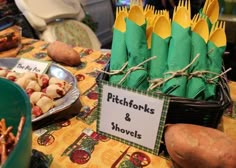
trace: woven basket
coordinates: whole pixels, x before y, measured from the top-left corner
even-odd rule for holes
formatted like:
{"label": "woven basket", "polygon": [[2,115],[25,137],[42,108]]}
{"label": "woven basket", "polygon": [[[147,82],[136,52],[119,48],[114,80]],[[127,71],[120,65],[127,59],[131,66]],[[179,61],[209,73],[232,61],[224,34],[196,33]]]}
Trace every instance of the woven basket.
{"label": "woven basket", "polygon": [[[217,87],[217,96],[216,100],[212,101],[208,101],[191,99],[173,96],[167,95],[165,96],[169,96],[170,100],[169,108],[168,111],[166,119],[166,124],[182,123],[186,123],[199,125],[208,127],[217,128],[218,125],[225,110],[230,106],[231,102],[228,86],[226,80],[220,77],[220,81],[218,86]],[[104,73],[100,73],[97,77],[97,81],[99,84],[99,81],[103,80],[108,81],[110,76]],[[103,70],[109,72],[109,62]]]}
{"label": "woven basket", "polygon": [[[217,128],[217,127],[220,122],[225,110],[231,105],[231,99],[230,97],[228,85],[226,80],[220,77],[220,81],[218,86],[217,87],[217,93],[216,100],[212,101],[208,101],[191,99],[180,97],[167,95],[170,99],[169,108],[168,110],[165,124],[186,123],[190,124],[194,124],[208,127]],[[165,144],[161,142],[159,153],[158,155],[165,158],[169,158],[168,152],[167,152]],[[110,76],[104,73],[100,73],[97,77],[96,81],[98,83],[102,80],[108,81]],[[104,71],[109,72],[109,68],[110,64],[108,63],[104,69]],[[163,142],[164,142],[164,138],[162,138]]]}

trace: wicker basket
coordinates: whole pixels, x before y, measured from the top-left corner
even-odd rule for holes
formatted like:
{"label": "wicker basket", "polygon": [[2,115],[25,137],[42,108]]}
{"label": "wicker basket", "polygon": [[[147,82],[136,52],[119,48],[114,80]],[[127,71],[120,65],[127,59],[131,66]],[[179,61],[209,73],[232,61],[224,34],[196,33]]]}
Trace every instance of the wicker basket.
{"label": "wicker basket", "polygon": [[[217,127],[220,122],[225,110],[231,105],[231,99],[230,97],[228,85],[226,80],[220,77],[220,81],[218,86],[217,87],[217,96],[216,100],[212,101],[208,101],[191,99],[186,98],[167,95],[170,99],[169,108],[167,114],[166,120],[165,124],[183,123],[194,124],[208,127],[217,128]],[[165,158],[169,158],[168,152],[167,152],[165,144],[161,142],[159,153],[158,155]],[[108,81],[110,76],[104,73],[100,73],[97,77],[97,83],[102,80]],[[109,72],[109,64],[110,66],[109,62],[103,70]],[[162,138],[163,142],[164,142],[164,135]]]}
{"label": "wicker basket", "polygon": [[[166,119],[166,124],[182,123],[186,123],[200,125],[208,127],[217,128],[218,125],[225,110],[230,106],[231,102],[227,81],[224,80],[226,79],[221,78],[218,86],[217,87],[217,99],[213,101],[208,101],[191,99],[173,96],[169,96],[170,98],[170,102],[168,111]],[[97,78],[97,80],[98,84],[100,80],[103,80],[108,81],[110,76],[104,73],[100,73]],[[109,62],[104,69],[104,71],[109,71]]]}

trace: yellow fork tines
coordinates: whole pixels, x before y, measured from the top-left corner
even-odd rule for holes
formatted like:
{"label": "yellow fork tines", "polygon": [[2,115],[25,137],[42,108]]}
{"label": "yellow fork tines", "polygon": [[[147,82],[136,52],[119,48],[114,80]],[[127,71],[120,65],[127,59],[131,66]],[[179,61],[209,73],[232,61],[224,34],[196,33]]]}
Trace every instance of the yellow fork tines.
{"label": "yellow fork tines", "polygon": [[146,12],[150,10],[150,6],[152,5],[147,4],[144,9],[144,12]]}
{"label": "yellow fork tines", "polygon": [[165,15],[169,20],[170,18],[169,11],[168,10],[163,10],[165,11]]}
{"label": "yellow fork tines", "polygon": [[220,26],[225,32],[225,28],[226,22],[225,21],[221,21]]}
{"label": "yellow fork tines", "polygon": [[154,21],[153,22],[154,26],[156,22],[161,15],[162,10],[157,10],[156,12],[156,16]]}
{"label": "yellow fork tines", "polygon": [[180,0],[178,4],[177,9],[175,9],[176,11],[175,12],[181,8],[184,7],[186,9],[187,9],[189,16],[191,16],[191,7],[190,0]]}
{"label": "yellow fork tines", "polygon": [[194,15],[191,21],[191,27],[193,28],[197,22],[201,19],[202,19],[206,20],[207,18],[207,16],[206,16],[198,13]]}
{"label": "yellow fork tines", "polygon": [[221,29],[225,31],[225,23],[226,25],[225,21],[218,21],[214,24],[213,25],[211,29],[210,35],[212,35],[214,32],[215,31],[218,29]]}
{"label": "yellow fork tines", "polygon": [[131,0],[130,3],[130,7],[138,5],[137,6],[144,8],[143,7],[143,1],[141,0]]}
{"label": "yellow fork tines", "polygon": [[192,23],[194,23],[198,20],[199,16],[198,12],[197,14],[194,15],[192,19]]}
{"label": "yellow fork tines", "polygon": [[217,47],[224,46],[226,45],[227,41],[227,40],[225,32],[225,21],[218,21],[214,24],[213,25],[210,32],[209,40],[213,42]]}
{"label": "yellow fork tines", "polygon": [[206,16],[202,15],[198,13],[194,15],[191,21],[191,27],[193,28],[197,22],[201,19],[202,19],[206,20]]}
{"label": "yellow fork tines", "polygon": [[210,32],[210,37],[215,30],[216,28],[216,26],[218,23],[217,21],[216,23],[212,25]]}
{"label": "yellow fork tines", "polygon": [[160,14],[158,15],[162,15],[165,16],[168,20],[169,18],[169,11],[167,10],[160,10]]}
{"label": "yellow fork tines", "polygon": [[225,30],[225,26],[226,22],[224,21],[219,21],[218,28],[220,28],[224,30]]}
{"label": "yellow fork tines", "polygon": [[130,10],[128,14],[128,18],[134,22],[138,25],[139,25],[139,26],[144,24],[145,22],[145,17],[143,12],[143,8],[138,7],[140,6],[134,5],[136,6],[133,6]]}
{"label": "yellow fork tines", "polygon": [[177,10],[182,7],[185,7],[185,0],[179,0],[178,7],[177,5]]}
{"label": "yellow fork tines", "polygon": [[190,17],[191,19],[191,5],[190,0],[188,0],[186,1],[187,5],[186,3],[187,7],[187,9]]}
{"label": "yellow fork tines", "polygon": [[155,15],[155,11],[154,6],[150,5],[146,5],[144,9],[144,14],[147,19],[150,17],[153,18],[153,15]]}
{"label": "yellow fork tines", "polygon": [[214,24],[218,19],[219,15],[219,11],[220,9],[218,0],[211,0],[211,1],[207,9],[205,14],[207,15],[211,23]]}
{"label": "yellow fork tines", "polygon": [[206,0],[203,7],[203,10],[202,10],[205,15],[206,13],[206,12],[210,3],[212,0]]}
{"label": "yellow fork tines", "polygon": [[[184,27],[187,27],[191,25],[191,15],[190,0],[180,0],[177,7],[174,8],[173,16],[173,20],[176,21]],[[185,16],[180,16],[183,15]]]}
{"label": "yellow fork tines", "polygon": [[195,28],[194,27],[199,19],[200,15],[199,14],[195,14],[192,19],[191,22],[191,28]]}
{"label": "yellow fork tines", "polygon": [[128,12],[127,7],[123,6],[124,7],[117,7],[116,10],[116,19],[118,17],[119,13],[124,12],[127,16],[128,14]]}
{"label": "yellow fork tines", "polygon": [[160,16],[164,16],[168,19],[166,20],[170,20],[169,13],[169,11],[167,10],[159,10],[156,12],[156,16],[154,22],[153,20],[153,24],[155,24],[157,20],[158,20]]}
{"label": "yellow fork tines", "polygon": [[209,38],[209,31],[207,23],[206,18],[202,17],[202,15],[198,14],[194,15],[194,16],[191,23],[192,23],[191,26],[191,30],[196,33],[203,38],[205,42],[207,42]]}
{"label": "yellow fork tines", "polygon": [[175,12],[177,12],[177,11],[181,6],[182,8],[182,0],[179,0],[177,7],[175,8]]}
{"label": "yellow fork tines", "polygon": [[120,11],[117,16],[114,23],[114,28],[115,28],[120,31],[123,32],[125,32],[126,29],[126,25],[125,18],[127,18],[127,13],[123,12],[125,11]]}
{"label": "yellow fork tines", "polygon": [[120,6],[116,7],[116,18],[117,18],[119,13],[120,13],[122,7],[118,7]]}
{"label": "yellow fork tines", "polygon": [[151,16],[147,18],[146,17],[147,23],[147,29],[151,26],[153,26],[155,22],[156,18],[156,15],[153,15]]}
{"label": "yellow fork tines", "polygon": [[144,9],[144,11],[145,15],[148,11],[152,11],[154,14],[155,9],[156,8],[152,5],[147,4]]}
{"label": "yellow fork tines", "polygon": [[225,30],[225,21],[217,21],[213,26],[215,27],[211,30],[214,31],[217,29],[221,29]]}
{"label": "yellow fork tines", "polygon": [[169,12],[166,10],[158,10],[157,13],[159,15],[167,15],[165,14]]}
{"label": "yellow fork tines", "polygon": [[175,16],[177,11],[177,7],[175,5],[173,12],[172,20],[173,19],[174,19]]}
{"label": "yellow fork tines", "polygon": [[[159,15],[159,17],[156,21],[153,27],[153,32],[158,35],[164,39],[170,36],[171,34],[171,25],[170,18],[166,16],[168,16],[168,14],[164,14],[167,12],[165,11],[160,12],[164,15]],[[162,13],[163,12],[165,13]]]}

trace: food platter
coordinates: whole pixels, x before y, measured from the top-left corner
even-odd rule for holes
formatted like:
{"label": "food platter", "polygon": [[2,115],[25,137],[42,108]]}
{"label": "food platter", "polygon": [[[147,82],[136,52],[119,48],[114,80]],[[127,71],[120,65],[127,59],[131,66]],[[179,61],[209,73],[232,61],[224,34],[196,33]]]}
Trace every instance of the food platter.
{"label": "food platter", "polygon": [[[51,64],[47,71],[47,75],[51,77],[56,77],[56,78],[64,80],[72,85],[71,89],[66,93],[66,95],[61,98],[56,100],[55,103],[57,105],[45,113],[39,116],[34,118],[32,116],[32,122],[35,122],[43,119],[52,115],[60,112],[70,107],[78,98],[80,94],[78,89],[77,86],[77,79],[67,70],[61,66],[55,63],[51,63]],[[8,69],[12,69],[17,63],[19,59],[20,58],[1,58],[0,61],[0,67],[4,67]]]}

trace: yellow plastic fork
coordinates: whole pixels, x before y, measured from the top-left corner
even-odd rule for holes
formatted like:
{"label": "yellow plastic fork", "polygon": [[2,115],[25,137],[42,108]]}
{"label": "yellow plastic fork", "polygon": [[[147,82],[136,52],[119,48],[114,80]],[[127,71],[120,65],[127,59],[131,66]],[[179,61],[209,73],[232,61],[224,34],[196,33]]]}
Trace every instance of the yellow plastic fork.
{"label": "yellow plastic fork", "polygon": [[152,5],[146,5],[144,9],[144,13],[145,17],[150,17],[148,16],[154,15],[155,11],[155,7]]}
{"label": "yellow plastic fork", "polygon": [[149,29],[152,25],[153,27],[153,23],[154,21],[156,16],[155,13],[155,7],[152,5],[146,5],[144,9],[144,14],[147,21],[147,29]]}
{"label": "yellow plastic fork", "polygon": [[211,30],[210,35],[216,30],[219,29],[223,29],[225,32],[225,28],[226,24],[225,21],[218,21],[212,26]]}
{"label": "yellow plastic fork", "polygon": [[169,13],[167,10],[160,10],[157,15],[158,15],[157,19],[153,23],[153,25],[148,28],[146,32],[148,48],[152,47],[151,46],[151,42],[152,32],[153,32],[159,36],[164,39],[170,36],[171,34],[171,26],[170,22]]}
{"label": "yellow plastic fork", "polygon": [[191,20],[191,16],[190,1],[188,0],[180,0],[178,5],[179,6],[175,7],[173,15],[173,20],[184,28],[186,28],[190,26]]}
{"label": "yellow plastic fork", "polygon": [[197,33],[198,34],[204,39],[204,40],[206,44],[209,38],[209,32],[208,25],[206,19],[205,19],[198,14],[196,14],[193,18],[191,27],[193,32]]}
{"label": "yellow plastic fork", "polygon": [[147,24],[147,30],[149,27],[153,27],[154,23],[155,23],[156,15],[151,15],[153,16],[148,16],[150,17],[146,18]]}
{"label": "yellow plastic fork", "polygon": [[225,22],[223,21],[219,21],[215,23],[212,28],[211,31],[209,39],[209,41],[213,42],[217,47],[227,46],[226,45],[227,41],[225,31]]}
{"label": "yellow plastic fork", "polygon": [[166,16],[164,17],[168,18],[168,21],[170,19],[169,14],[170,13],[166,10],[158,10],[154,21],[153,20],[153,24],[154,26],[157,20],[158,20],[160,16]]}
{"label": "yellow plastic fork", "polygon": [[164,39],[170,36],[171,34],[171,22],[169,17],[166,16],[168,15],[161,15],[156,21],[155,26],[154,24],[153,32],[157,35]]}
{"label": "yellow plastic fork", "polygon": [[115,28],[120,31],[123,32],[127,31],[126,30],[126,25],[125,18],[127,17],[125,13],[123,13],[123,12],[119,14],[116,19],[114,24],[114,28]]}
{"label": "yellow plastic fork", "polygon": [[192,29],[195,23],[196,24],[197,21],[201,18],[206,20],[207,18],[207,16],[206,16],[198,13],[194,15],[191,21],[191,25]]}
{"label": "yellow plastic fork", "polygon": [[191,7],[190,0],[180,0],[177,7],[177,10],[181,8],[185,8],[186,9],[189,16],[190,18],[191,16]]}
{"label": "yellow plastic fork", "polygon": [[128,15],[128,12],[127,7],[123,6],[124,7],[117,7],[116,10],[116,19],[118,17],[119,13],[126,13],[124,14]]}
{"label": "yellow plastic fork", "polygon": [[165,15],[163,16],[169,17],[169,12],[166,10],[158,10],[157,13],[157,15],[161,16]]}
{"label": "yellow plastic fork", "polygon": [[206,11],[206,14],[209,18],[212,24],[213,24],[218,20],[219,14],[219,4],[218,0],[212,0],[209,5]]}
{"label": "yellow plastic fork", "polygon": [[195,25],[198,19],[199,15],[200,14],[195,14],[192,19],[191,22],[191,27],[192,29]]}
{"label": "yellow plastic fork", "polygon": [[132,7],[129,12],[128,17],[128,18],[138,25],[140,26],[144,24],[145,22],[145,17],[142,10],[139,6],[132,6]]}
{"label": "yellow plastic fork", "polygon": [[143,9],[143,1],[141,0],[130,0],[130,8],[131,10],[133,6],[137,6]]}
{"label": "yellow plastic fork", "polygon": [[114,28],[116,28],[118,30],[122,32],[125,32],[126,30],[126,26],[125,17],[126,19],[128,15],[127,13],[127,9],[123,8],[117,8],[116,13],[116,19],[114,24]]}
{"label": "yellow plastic fork", "polygon": [[207,10],[209,6],[209,4],[210,4],[212,0],[206,0],[203,7],[202,11],[205,15]]}

